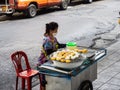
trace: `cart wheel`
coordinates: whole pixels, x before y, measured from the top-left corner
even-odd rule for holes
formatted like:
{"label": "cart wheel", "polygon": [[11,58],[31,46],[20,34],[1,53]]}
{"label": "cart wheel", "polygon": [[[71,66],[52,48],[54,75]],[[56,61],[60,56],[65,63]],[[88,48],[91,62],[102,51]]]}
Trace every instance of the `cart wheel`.
{"label": "cart wheel", "polygon": [[80,85],[79,89],[77,90],[93,90],[93,86],[91,81],[87,80],[85,81],[83,81]]}

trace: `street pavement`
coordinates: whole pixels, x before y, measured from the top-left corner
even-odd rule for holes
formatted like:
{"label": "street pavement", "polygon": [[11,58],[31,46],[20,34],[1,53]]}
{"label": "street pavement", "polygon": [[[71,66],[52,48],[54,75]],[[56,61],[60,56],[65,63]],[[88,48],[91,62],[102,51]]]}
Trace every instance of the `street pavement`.
{"label": "street pavement", "polygon": [[[107,54],[103,59],[98,62],[97,74],[97,78],[94,82],[93,80],[93,87],[94,89],[92,90],[120,90],[120,46],[119,48],[120,44],[120,38],[119,40],[120,34],[120,30],[119,32],[120,26],[118,25],[115,29],[110,32],[100,36],[102,38],[96,41],[96,45],[93,47],[105,47],[107,50]],[[35,90],[39,90],[39,84],[35,86],[31,89]],[[109,43],[110,42],[112,43]]]}
{"label": "street pavement", "polygon": [[[120,46],[119,48],[120,44],[120,25],[116,25],[118,26],[113,30],[108,33],[106,33],[102,35],[99,36],[99,39],[95,39],[94,43],[96,44],[92,47],[103,47],[107,49],[107,54],[103,59],[98,62],[98,66],[97,70],[98,70],[97,78],[93,83],[94,90],[120,90]],[[3,80],[2,85],[4,85],[4,87],[8,87],[12,89],[9,90],[14,90],[15,86],[15,80],[13,80],[14,83],[12,85],[8,84],[11,86],[7,86],[4,81],[4,76],[4,74],[1,74],[1,77],[2,77],[1,80],[2,82]],[[32,81],[35,81],[32,88],[34,90],[39,90],[39,83],[37,79],[36,78]],[[10,77],[7,77],[5,78],[9,81],[7,82],[12,82],[10,81],[14,78],[10,78],[12,79],[8,78],[11,77],[15,76],[15,73],[5,73]],[[0,55],[1,60],[4,60],[2,61],[9,59],[10,58],[5,58],[4,56]],[[11,70],[8,69],[9,72],[12,72],[13,70],[12,66],[10,66]],[[3,67],[5,67],[6,64],[1,64],[0,62],[0,66]],[[85,45],[92,46],[87,44],[89,42],[86,42]],[[4,70],[4,68],[0,68],[0,70]],[[11,64],[13,63],[8,63]],[[97,36],[96,38],[98,38]],[[5,62],[1,62],[3,63]]]}
{"label": "street pavement", "polygon": [[[119,48],[120,44],[120,25],[117,25],[117,27],[115,29],[110,32],[99,36],[100,38],[101,39],[96,39],[95,43],[97,43],[92,47],[103,47],[107,49],[107,54],[103,59],[98,62],[98,69],[97,69],[98,71],[97,78],[93,83],[94,90],[120,90],[120,46]],[[39,90],[39,83],[37,79],[36,78],[32,81],[35,81],[33,86],[32,89],[35,90]],[[8,81],[9,82],[13,79],[9,79],[10,76],[11,77],[15,76],[14,73],[6,73],[9,77],[6,78]],[[10,85],[12,86],[7,86],[8,87],[12,89],[9,90],[15,90],[13,89],[12,88],[15,88],[15,81],[14,79],[14,84]],[[1,60],[5,60],[10,58],[5,58],[0,55]],[[1,78],[2,82],[3,80],[2,84],[5,84],[4,79],[4,78]],[[4,67],[5,64],[1,64],[0,62],[0,66],[3,67]],[[11,65],[11,70],[12,71],[8,70],[10,72],[14,71],[13,70]],[[4,68],[0,68],[0,70],[4,70]],[[1,77],[4,77],[3,73],[2,75],[1,73]],[[11,63],[10,63],[8,64],[13,64]],[[90,46],[89,44],[88,46]],[[6,88],[6,84],[5,86]],[[4,66],[1,66],[2,65]]]}
{"label": "street pavement", "polygon": [[[15,90],[15,73],[14,68],[12,62],[10,62],[10,56],[12,52],[22,48],[28,55],[31,61],[32,62],[29,63],[34,65],[37,61],[37,57],[39,53],[38,45],[42,42],[38,42],[42,40],[35,38],[34,39],[33,35],[40,36],[42,35],[41,33],[43,29],[41,28],[43,24],[51,20],[59,21],[60,25],[65,28],[60,29],[67,30],[69,34],[69,30],[76,30],[80,28],[81,30],[85,30],[84,28],[80,27],[86,25],[88,29],[93,31],[93,28],[92,30],[90,25],[94,23],[94,19],[100,22],[100,24],[98,24],[97,29],[99,29],[103,31],[105,29],[109,29],[105,24],[109,23],[111,27],[112,23],[108,21],[112,21],[116,20],[116,17],[118,13],[119,9],[119,0],[113,0],[114,1],[118,1],[118,2],[109,3],[109,1],[113,1],[111,0],[100,0],[102,1],[106,1],[106,5],[105,2],[98,5],[99,4],[92,5],[91,3],[89,8],[88,5],[80,5],[83,6],[79,8],[75,6],[74,9],[72,9],[65,11],[66,13],[63,11],[59,13],[57,12],[54,17],[54,15],[55,14],[51,13],[47,15],[40,15],[40,17],[35,17],[33,21],[33,18],[31,23],[30,19],[25,19],[28,21],[23,20],[23,18],[19,17],[10,18],[5,16],[1,16],[0,21],[5,21],[5,26],[3,22],[0,22],[1,26],[1,31],[3,27],[3,31],[1,35],[1,47],[5,47],[0,49],[0,55],[0,81],[1,81],[0,86],[0,90]],[[95,47],[102,47],[106,48],[108,52],[106,57],[100,61],[98,63],[98,78],[93,82],[94,90],[120,90],[120,85],[119,81],[120,76],[119,71],[120,73],[119,60],[119,42],[120,44],[119,36],[119,32],[120,28],[118,24],[118,27],[113,30],[109,33],[103,34],[97,37],[96,38],[94,43],[89,43],[87,42],[90,42],[90,39],[81,41],[80,45],[84,45],[91,46],[91,44]],[[39,90],[39,85],[35,85],[38,84],[38,80],[35,80],[35,83],[33,83],[33,90]],[[28,36],[24,37],[23,33],[25,33],[29,30],[31,32],[33,28],[34,32],[28,34]],[[77,19],[76,23],[74,23],[75,25],[73,28],[69,27],[68,29],[67,25],[72,26],[73,24],[73,20],[73,17],[75,21]],[[14,37],[9,39],[8,36],[13,36],[16,35],[19,37],[15,37],[15,39],[13,39]],[[25,25],[30,27],[24,27],[23,23],[25,23],[30,22]],[[17,31],[15,27],[19,27],[19,24],[21,26]],[[11,26],[9,25],[13,26],[8,29],[7,27]],[[114,8],[114,3],[117,7]],[[77,28],[77,25],[81,25]],[[63,38],[64,40],[63,32],[62,34]],[[89,22],[92,20],[93,23]],[[34,28],[33,26],[38,26]],[[11,31],[9,33],[9,30],[13,30]],[[34,40],[35,42],[36,40],[35,45],[34,44]],[[103,13],[102,9],[103,10],[105,11]],[[81,19],[81,18],[85,18],[86,19]],[[59,16],[60,14],[60,18],[58,18]],[[22,38],[18,38],[22,36]],[[86,30],[88,33],[89,31]],[[31,37],[30,38],[30,39],[27,38]],[[94,16],[95,13],[95,18]],[[6,19],[3,18],[8,18]],[[15,22],[18,21],[17,23]],[[2,37],[4,36],[5,38]],[[31,44],[32,41],[32,46]]]}

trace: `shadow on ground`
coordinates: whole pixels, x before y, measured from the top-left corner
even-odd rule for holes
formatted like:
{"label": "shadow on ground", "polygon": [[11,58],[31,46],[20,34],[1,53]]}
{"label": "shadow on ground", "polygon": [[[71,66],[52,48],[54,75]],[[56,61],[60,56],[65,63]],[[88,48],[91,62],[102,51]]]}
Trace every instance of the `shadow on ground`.
{"label": "shadow on ground", "polygon": [[[27,19],[31,19],[27,17],[26,18],[25,14],[21,13],[14,13],[13,16],[9,17],[5,15],[0,16],[0,21],[12,20],[16,20]],[[58,8],[50,8],[48,9],[42,9],[38,11],[36,17],[42,15],[51,13],[57,11],[63,11]]]}

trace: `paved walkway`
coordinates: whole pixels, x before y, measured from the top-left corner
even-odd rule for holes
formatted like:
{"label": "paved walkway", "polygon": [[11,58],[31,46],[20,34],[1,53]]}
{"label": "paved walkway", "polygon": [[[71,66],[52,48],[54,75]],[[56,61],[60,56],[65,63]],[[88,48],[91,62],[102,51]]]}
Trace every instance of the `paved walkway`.
{"label": "paved walkway", "polygon": [[[109,46],[110,43],[109,43],[105,45],[109,47],[105,48],[107,49],[107,56],[102,60],[98,62],[98,78],[93,82],[94,90],[120,90],[120,46],[119,48],[120,44],[120,38],[119,40],[120,32],[120,27],[118,24],[117,27],[112,31],[108,33],[101,36],[102,40],[105,40],[111,42],[109,41],[113,42],[117,42],[113,44],[112,44]],[[101,43],[101,42],[99,44],[103,45]]]}
{"label": "paved walkway", "polygon": [[118,42],[114,44],[107,48],[107,52],[108,52],[106,57],[102,60],[98,62],[98,78],[93,82],[94,90],[120,90],[120,46],[119,48],[120,44],[120,39]]}

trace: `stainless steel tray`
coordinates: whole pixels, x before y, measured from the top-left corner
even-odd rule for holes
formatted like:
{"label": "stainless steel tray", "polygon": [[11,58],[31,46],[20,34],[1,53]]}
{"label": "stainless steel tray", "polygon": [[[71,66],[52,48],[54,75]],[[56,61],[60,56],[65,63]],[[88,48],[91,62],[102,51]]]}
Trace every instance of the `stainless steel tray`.
{"label": "stainless steel tray", "polygon": [[[75,68],[81,65],[86,59],[95,55],[95,50],[88,50],[88,52],[84,54],[80,54],[80,57],[73,61],[76,61],[74,62],[67,63],[56,61],[58,60],[53,60],[53,66],[60,68],[68,69]],[[49,55],[52,56],[52,55],[53,54]],[[60,48],[60,50],[61,50],[61,49]]]}

